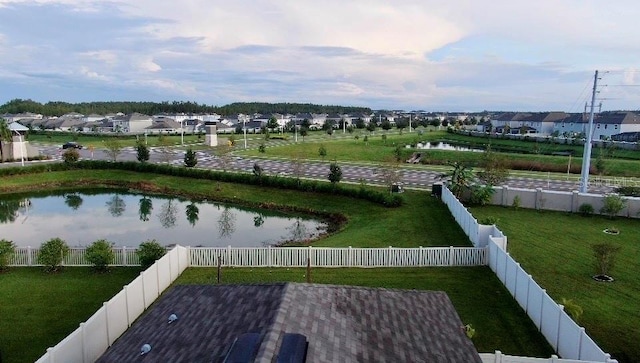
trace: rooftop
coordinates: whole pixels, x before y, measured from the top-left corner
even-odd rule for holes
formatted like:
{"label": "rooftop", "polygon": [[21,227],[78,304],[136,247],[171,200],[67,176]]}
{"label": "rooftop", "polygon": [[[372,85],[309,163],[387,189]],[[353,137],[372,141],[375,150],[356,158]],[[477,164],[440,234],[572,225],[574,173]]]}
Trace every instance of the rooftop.
{"label": "rooftop", "polygon": [[[183,362],[221,362],[236,338],[244,333],[259,333],[261,341],[255,362],[272,362],[278,353],[284,333],[299,333],[305,335],[308,341],[307,362],[354,362],[358,361],[377,362],[482,362],[475,348],[465,334],[460,320],[447,295],[441,292],[353,287],[347,286],[287,283],[262,285],[178,285],[168,291],[109,348],[97,362],[155,362],[160,361]],[[149,344],[152,348],[148,354],[140,355],[142,344]],[[179,318],[169,325],[168,317],[173,313]]]}

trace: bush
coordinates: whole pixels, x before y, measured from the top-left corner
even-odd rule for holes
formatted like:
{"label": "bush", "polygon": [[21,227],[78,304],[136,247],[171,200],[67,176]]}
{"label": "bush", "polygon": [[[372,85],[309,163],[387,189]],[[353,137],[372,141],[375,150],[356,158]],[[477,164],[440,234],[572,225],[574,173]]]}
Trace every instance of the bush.
{"label": "bush", "polygon": [[516,195],[513,200],[512,205],[513,208],[517,210],[518,209],[521,207],[521,199],[519,195]]}
{"label": "bush", "polygon": [[610,219],[616,218],[617,214],[625,208],[626,204],[626,200],[622,198],[619,194],[609,194],[604,197],[603,202],[604,204],[600,211],[603,215],[604,214],[608,215]]}
{"label": "bush", "polygon": [[579,320],[583,313],[583,308],[571,299],[562,298],[561,303],[564,307],[565,312],[578,324]]}
{"label": "bush", "polygon": [[497,224],[498,220],[499,219],[493,216],[487,216],[479,221],[480,224],[485,225],[492,225]]}
{"label": "bush", "polygon": [[72,148],[68,148],[70,149],[66,149],[62,155],[63,161],[67,164],[71,164],[77,162],[79,159],[79,153],[76,149]]}
{"label": "bush", "polygon": [[0,271],[5,270],[8,266],[11,259],[15,252],[15,244],[11,241],[6,240],[4,239],[0,239]]}
{"label": "bush", "polygon": [[615,192],[621,195],[635,197],[640,197],[640,187],[634,186],[627,186],[625,187],[619,187],[615,189]]}
{"label": "bush", "polygon": [[110,242],[102,239],[94,242],[86,249],[86,257],[87,261],[91,263],[94,269],[99,272],[103,272],[107,271],[110,264],[114,262],[115,254],[112,248],[113,244]]}
{"label": "bush", "polygon": [[155,240],[149,240],[140,244],[136,252],[139,259],[139,262],[142,268],[146,270],[149,267],[157,260],[161,258],[166,253],[166,249]]}
{"label": "bush", "polygon": [[612,270],[615,264],[615,258],[621,247],[606,242],[592,245],[592,249],[594,254],[595,260],[595,267],[597,276],[609,276],[610,271]]}
{"label": "bush", "polygon": [[587,203],[584,203],[579,206],[578,210],[581,215],[587,217],[587,216],[591,216],[594,212],[594,208],[591,204]]}
{"label": "bush", "polygon": [[58,271],[62,264],[63,259],[69,254],[69,248],[66,242],[59,238],[52,238],[41,245],[37,260],[39,264],[43,265],[45,272],[49,273]]}
{"label": "bush", "polygon": [[196,166],[198,159],[197,161],[196,153],[190,148],[189,147],[186,151],[184,158],[184,163],[186,167],[192,167]]}

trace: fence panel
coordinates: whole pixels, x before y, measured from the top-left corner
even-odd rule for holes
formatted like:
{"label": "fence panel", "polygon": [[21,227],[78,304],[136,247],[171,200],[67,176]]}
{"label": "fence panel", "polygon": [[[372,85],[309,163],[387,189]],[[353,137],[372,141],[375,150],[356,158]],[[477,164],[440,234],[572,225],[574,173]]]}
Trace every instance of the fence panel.
{"label": "fence panel", "polygon": [[159,293],[169,287],[172,281],[171,276],[171,268],[172,270],[170,255],[175,253],[175,251],[171,251],[156,262],[157,267],[156,268],[158,284]]}
{"label": "fence panel", "polygon": [[142,274],[139,276],[130,283],[124,287],[125,292],[127,301],[128,313],[128,319],[129,325],[144,311],[145,307],[145,303]]}
{"label": "fence panel", "polygon": [[516,281],[515,298],[521,307],[526,311],[528,310],[528,303],[529,285],[531,284],[532,280],[531,276],[527,274],[525,270],[519,265],[516,271]]}
{"label": "fence panel", "polygon": [[561,308],[546,294],[542,297],[542,317],[541,332],[545,337],[550,344],[556,352],[558,349],[558,331]]}
{"label": "fence panel", "polygon": [[123,289],[105,304],[106,312],[109,321],[108,324],[108,329],[109,345],[112,345],[118,337],[126,331],[129,325],[126,290]]}
{"label": "fence panel", "polygon": [[507,256],[506,268],[505,279],[505,285],[512,296],[515,296],[516,291],[517,275],[517,271],[519,266],[511,256]]}
{"label": "fence panel", "polygon": [[584,329],[577,325],[568,315],[565,311],[560,311],[559,329],[558,352],[560,356],[567,357],[579,357],[580,355],[581,336]]}
{"label": "fence panel", "polygon": [[54,362],[82,362],[84,361],[82,349],[77,348],[83,346],[82,328],[78,328],[56,345],[50,352],[51,360]]}
{"label": "fence panel", "polygon": [[83,338],[85,354],[85,361],[94,362],[105,352],[109,345],[107,329],[107,321],[106,308],[103,306],[91,317],[84,323],[83,330]]}
{"label": "fence panel", "polygon": [[145,309],[150,306],[153,301],[159,296],[158,282],[157,273],[157,264],[154,264],[142,273],[141,275],[143,282],[144,301],[144,305]]}
{"label": "fence panel", "polygon": [[546,294],[546,291],[539,286],[535,281],[536,280],[531,280],[529,287],[527,308],[527,312],[530,317],[538,329],[541,329],[543,316],[542,313],[543,302],[543,298]]}
{"label": "fence panel", "polygon": [[581,343],[580,357],[582,360],[597,361],[605,361],[610,357],[593,341],[594,340],[590,337],[583,331],[581,338],[582,345]]}

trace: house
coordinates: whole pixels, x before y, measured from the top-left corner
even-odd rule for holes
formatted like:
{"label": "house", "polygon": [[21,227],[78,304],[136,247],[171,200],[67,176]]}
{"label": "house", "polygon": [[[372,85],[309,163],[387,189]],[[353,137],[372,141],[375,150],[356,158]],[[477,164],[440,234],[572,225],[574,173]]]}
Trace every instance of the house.
{"label": "house", "polygon": [[112,119],[113,125],[113,132],[136,133],[141,133],[145,131],[145,129],[152,125],[153,121],[152,116],[145,115],[138,113],[134,113],[129,115],[121,116]]}
{"label": "house", "polygon": [[491,123],[494,130],[498,133],[520,134],[524,133],[529,134],[535,134],[550,135],[554,132],[554,128],[557,121],[564,120],[570,116],[563,112],[541,112],[537,113],[507,112],[498,115],[491,119]]}
{"label": "house", "polygon": [[[162,295],[97,361],[101,363],[141,361],[154,362],[222,362],[232,349],[236,338],[252,337],[243,352],[251,362],[275,362],[281,356],[286,334],[298,334],[307,342],[305,362],[425,362],[478,363],[482,361],[472,342],[464,332],[462,323],[446,293],[442,292],[294,283],[253,285],[178,285]],[[143,356],[140,348],[148,343]]]}
{"label": "house", "polygon": [[[640,114],[633,112],[624,112],[617,111],[613,112],[603,112],[594,115],[592,140],[604,140],[613,139],[614,135],[626,133],[640,132]],[[558,131],[558,135],[587,135],[589,118],[587,114],[575,114],[563,120],[556,121],[554,124],[554,131]]]}
{"label": "house", "polygon": [[144,129],[144,134],[153,134],[170,133],[181,132],[181,124],[172,119],[167,117],[160,117],[158,118],[154,118],[152,124]]}

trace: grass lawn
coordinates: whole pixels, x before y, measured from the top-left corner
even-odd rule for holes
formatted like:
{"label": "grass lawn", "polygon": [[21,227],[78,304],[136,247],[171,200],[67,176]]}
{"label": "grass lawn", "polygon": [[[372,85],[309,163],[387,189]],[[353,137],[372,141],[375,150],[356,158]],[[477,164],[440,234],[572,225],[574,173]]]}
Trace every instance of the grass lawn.
{"label": "grass lawn", "polygon": [[5,363],[16,363],[33,362],[45,353],[47,348],[55,345],[77,328],[79,323],[87,319],[126,284],[138,276],[140,272],[140,268],[118,268],[107,274],[95,274],[88,268],[65,268],[61,273],[51,275],[45,274],[38,268],[14,268],[0,274],[0,359]]}
{"label": "grass lawn", "polygon": [[[638,238],[640,234],[640,220],[619,218],[613,221],[601,216],[583,217],[577,214],[519,209],[492,206],[471,209],[476,218],[491,216],[498,218],[497,226],[508,236],[508,251],[558,303],[563,298],[571,299],[583,308],[584,312],[579,322],[603,349],[621,362],[640,362],[640,330],[637,325],[640,320],[640,246]],[[616,266],[610,274],[616,279],[613,283],[598,283],[590,277],[595,274],[593,253],[590,245],[602,242],[611,242],[621,247],[616,260]],[[608,235],[601,231],[613,225],[622,232],[618,235]]]}
{"label": "grass lawn", "polygon": [[[395,268],[359,269],[353,268],[313,269],[311,274],[313,283],[409,289],[446,291],[453,303],[463,323],[472,325],[476,330],[476,336],[472,339],[479,352],[491,353],[498,349],[507,354],[528,356],[549,357],[554,351],[537,331],[535,326],[488,267],[467,267],[465,268]],[[306,282],[306,269],[300,268],[281,269],[269,268],[224,268],[222,274],[222,283]],[[186,270],[174,284],[215,284],[217,273],[216,268],[192,268]]]}

